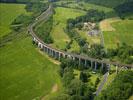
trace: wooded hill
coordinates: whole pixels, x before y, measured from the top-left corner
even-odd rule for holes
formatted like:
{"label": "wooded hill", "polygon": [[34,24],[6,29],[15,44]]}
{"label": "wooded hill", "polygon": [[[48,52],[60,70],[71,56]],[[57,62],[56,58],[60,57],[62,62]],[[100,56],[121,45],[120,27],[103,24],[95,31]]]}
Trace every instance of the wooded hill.
{"label": "wooded hill", "polygon": [[34,2],[38,2],[42,0],[0,0],[0,2],[9,3],[21,3]]}

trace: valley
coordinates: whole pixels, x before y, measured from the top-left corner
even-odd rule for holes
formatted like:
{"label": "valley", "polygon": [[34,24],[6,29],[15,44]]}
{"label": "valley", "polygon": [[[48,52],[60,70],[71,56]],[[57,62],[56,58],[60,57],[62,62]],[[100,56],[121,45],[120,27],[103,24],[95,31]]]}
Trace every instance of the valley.
{"label": "valley", "polygon": [[[35,0],[26,1],[16,0],[10,1],[6,0],[2,0],[0,4],[0,51],[0,95],[0,99],[5,100],[128,100],[132,99],[132,92],[133,82],[131,81],[133,74],[132,67],[133,69],[133,45],[132,36],[133,38],[132,29],[133,23],[132,18],[132,14],[128,8],[126,13],[121,13],[123,10],[123,5],[127,5],[130,3],[123,1],[114,1],[84,0],[80,1],[70,0],[66,1],[50,0],[49,1],[45,0],[33,1]],[[14,2],[12,3],[6,3],[8,2]]]}

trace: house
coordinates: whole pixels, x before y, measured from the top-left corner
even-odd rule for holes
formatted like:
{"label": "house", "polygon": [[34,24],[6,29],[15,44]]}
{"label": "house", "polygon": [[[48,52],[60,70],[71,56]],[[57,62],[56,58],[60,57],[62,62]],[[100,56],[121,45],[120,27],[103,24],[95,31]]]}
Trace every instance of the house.
{"label": "house", "polygon": [[92,30],[88,32],[88,35],[92,36],[96,36],[101,32],[99,30]]}

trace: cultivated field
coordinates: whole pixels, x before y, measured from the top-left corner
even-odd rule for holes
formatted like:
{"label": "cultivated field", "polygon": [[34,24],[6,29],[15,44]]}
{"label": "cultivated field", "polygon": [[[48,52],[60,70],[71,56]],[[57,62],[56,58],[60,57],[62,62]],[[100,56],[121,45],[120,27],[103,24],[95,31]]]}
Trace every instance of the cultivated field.
{"label": "cultivated field", "polygon": [[132,29],[133,23],[133,21],[131,20],[129,20],[125,19],[127,20],[123,20],[116,22],[112,23],[111,26],[116,30],[114,31],[108,31],[110,32],[104,31],[103,34],[104,32],[104,37],[105,47],[108,48],[116,48],[118,43],[125,43],[129,45],[132,45],[133,41],[132,36],[133,38],[133,33],[132,35],[133,31]]}
{"label": "cultivated field", "polygon": [[11,32],[10,25],[16,17],[20,15],[21,14],[28,14],[24,8],[25,8],[25,5],[23,4],[8,4],[0,3],[0,37],[4,36],[5,35],[6,35]]}
{"label": "cultivated field", "polygon": [[68,37],[67,33],[64,32],[64,30],[66,27],[66,23],[67,19],[72,18],[76,18],[74,17],[80,16],[84,14],[85,14],[85,12],[78,10],[68,8],[58,7],[55,9],[56,14],[55,12],[54,19],[54,23],[53,28],[51,34],[54,40],[54,44],[52,46],[62,49],[64,49],[66,45],[66,43],[70,41],[69,37]]}

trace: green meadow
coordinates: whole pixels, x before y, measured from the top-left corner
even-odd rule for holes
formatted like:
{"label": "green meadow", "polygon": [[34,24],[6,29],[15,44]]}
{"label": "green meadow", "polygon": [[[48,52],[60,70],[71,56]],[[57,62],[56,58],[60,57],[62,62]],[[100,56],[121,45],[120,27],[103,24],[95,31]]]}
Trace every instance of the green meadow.
{"label": "green meadow", "polygon": [[[54,44],[52,44],[52,46],[62,49],[64,49],[65,48],[67,43],[71,40],[70,39],[67,34],[67,33],[64,32],[64,30],[66,27],[66,25],[67,19],[72,18],[77,18],[75,17],[80,16],[86,13],[83,11],[69,8],[57,7],[55,10],[56,14],[55,12],[54,19],[54,23],[53,28],[51,34],[54,40]],[[78,45],[77,43],[76,45]]]}
{"label": "green meadow", "polygon": [[24,8],[25,8],[25,5],[23,4],[8,4],[0,3],[0,38],[4,36],[5,35],[6,35],[11,32],[10,25],[11,27],[10,23],[11,24],[15,18],[21,14],[28,14]]}
{"label": "green meadow", "polygon": [[119,44],[124,43],[125,43],[129,45],[132,45],[133,41],[132,37],[133,39],[133,33],[132,35],[133,31],[132,27],[133,25],[133,20],[129,20],[125,19],[127,20],[123,20],[116,22],[115,22],[111,24],[112,26],[115,30],[116,31],[102,32],[104,33],[104,37],[105,47],[108,48],[116,48],[118,43],[121,43]]}

